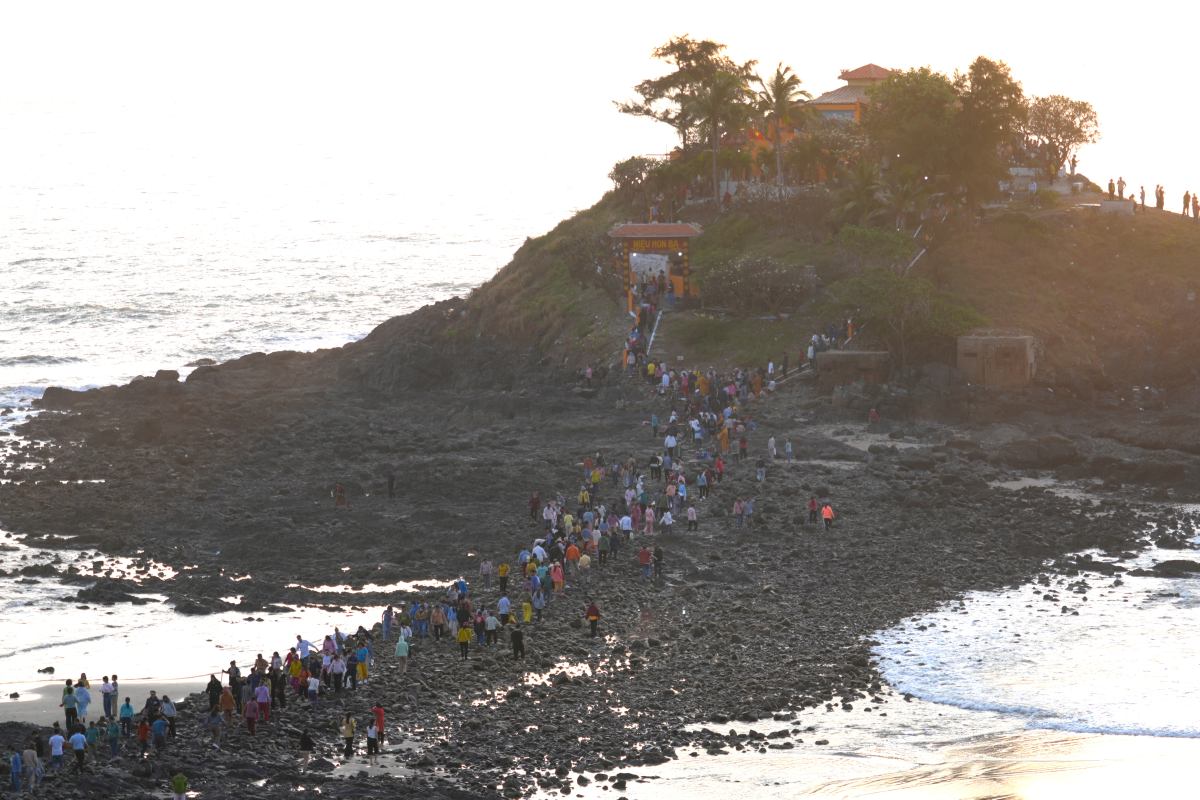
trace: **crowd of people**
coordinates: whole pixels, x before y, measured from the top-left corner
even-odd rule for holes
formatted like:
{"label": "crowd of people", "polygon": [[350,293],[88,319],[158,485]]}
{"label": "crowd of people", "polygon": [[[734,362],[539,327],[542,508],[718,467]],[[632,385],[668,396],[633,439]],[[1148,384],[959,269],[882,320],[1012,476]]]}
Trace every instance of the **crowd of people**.
{"label": "crowd of people", "polygon": [[34,735],[22,751],[13,753],[10,762],[10,779],[13,790],[34,791],[48,770],[57,772],[68,768],[81,772],[89,762],[105,758],[116,758],[130,750],[144,757],[151,751],[158,753],[166,749],[169,741],[175,737],[178,711],[174,702],[165,693],[161,698],[152,690],[141,709],[135,709],[129,696],[120,699],[120,684],[118,675],[104,676],[98,689],[104,713],[92,715],[93,685],[84,672],[77,680],[67,679],[62,689],[59,706],[63,711],[63,723],[54,722],[48,737]]}
{"label": "crowd of people", "polygon": [[[529,524],[534,531],[526,545],[501,559],[482,558],[476,583],[457,578],[437,597],[414,598],[385,608],[378,628],[361,625],[351,634],[336,627],[316,644],[299,634],[285,653],[258,654],[244,672],[236,662],[209,676],[199,717],[213,748],[220,749],[226,736],[239,729],[248,737],[292,708],[311,714],[326,706],[338,710],[336,729],[344,758],[353,757],[361,731],[365,731],[366,757],[374,759],[385,739],[385,708],[376,700],[367,719],[359,721],[336,701],[371,685],[378,646],[393,648],[394,675],[404,676],[419,651],[443,648],[460,660],[471,661],[473,648],[504,647],[517,662],[525,658],[531,632],[557,609],[592,638],[601,637],[601,575],[633,561],[641,581],[664,581],[666,556],[663,539],[685,522],[687,532],[698,531],[702,508],[736,464],[749,466],[749,440],[758,426],[746,412],[748,400],[768,391],[772,380],[788,375],[787,358],[778,366],[724,373],[667,369],[666,364],[647,364],[645,379],[661,391],[671,409],[664,421],[654,412],[646,422],[653,444],[642,457],[608,457],[597,451],[580,459],[577,490],[543,499],[537,490],[528,499]],[[105,676],[99,689],[104,713],[91,719],[92,685],[83,674],[62,688],[63,726],[56,723],[48,738],[35,737],[26,750],[13,754],[14,786],[35,789],[48,755],[49,770],[64,770],[68,748],[73,768],[82,771],[90,761],[123,756],[152,757],[167,750],[176,736],[179,711],[171,698],[151,692],[139,710],[121,693],[117,675]],[[764,482],[772,462],[795,460],[794,442],[769,436],[752,467],[756,482]],[[734,528],[754,527],[757,497],[741,492],[732,501]],[[832,503],[813,497],[808,502],[809,522],[833,525]],[[301,725],[296,747],[307,760],[316,746],[307,725]],[[187,778],[175,776],[186,790]]]}
{"label": "crowd of people", "polygon": [[[1110,178],[1107,187],[1107,196],[1109,200],[1124,200],[1132,202],[1134,211],[1146,209],[1147,194],[1144,186],[1140,186],[1136,195],[1131,191],[1126,195],[1127,185],[1123,178],[1119,178],[1115,181]],[[1200,221],[1200,194],[1189,190],[1183,192],[1181,214]],[[1166,208],[1166,188],[1161,185],[1155,185],[1153,192],[1153,207],[1160,212]]]}

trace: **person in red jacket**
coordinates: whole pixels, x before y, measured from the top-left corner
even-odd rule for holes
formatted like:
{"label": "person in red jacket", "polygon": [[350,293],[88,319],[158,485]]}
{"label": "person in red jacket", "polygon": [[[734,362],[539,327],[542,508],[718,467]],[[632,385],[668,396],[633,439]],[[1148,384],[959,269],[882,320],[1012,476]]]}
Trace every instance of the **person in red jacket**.
{"label": "person in red jacket", "polygon": [[652,569],[652,554],[648,547],[644,545],[638,553],[638,560],[642,570],[643,577],[650,580]]}
{"label": "person in red jacket", "polygon": [[385,720],[385,708],[377,701],[371,709],[377,729],[378,742],[382,745],[385,740],[385,728],[384,724]]}

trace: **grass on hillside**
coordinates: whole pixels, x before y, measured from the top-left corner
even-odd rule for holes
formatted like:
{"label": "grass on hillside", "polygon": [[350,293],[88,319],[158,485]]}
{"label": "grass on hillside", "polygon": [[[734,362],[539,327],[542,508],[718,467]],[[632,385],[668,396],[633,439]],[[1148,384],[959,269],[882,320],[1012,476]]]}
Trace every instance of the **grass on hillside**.
{"label": "grass on hillside", "polygon": [[780,364],[785,353],[789,354],[791,367],[799,366],[799,357],[813,331],[812,322],[795,316],[785,319],[735,318],[719,317],[698,312],[665,315],[652,355],[666,359],[673,365],[693,367],[765,366],[770,359]]}
{"label": "grass on hillside", "polygon": [[1074,209],[1039,218],[1018,214],[1005,215],[947,241],[923,265],[943,288],[974,305],[998,328],[1018,328],[1036,334],[1045,346],[1045,365],[1082,367],[1099,371],[1119,353],[1132,360],[1174,345],[1184,334],[1171,335],[1171,326],[1195,322],[1195,303],[1188,304],[1186,292],[1200,288],[1197,254],[1200,250],[1200,224],[1172,214],[1155,212],[1126,216]]}

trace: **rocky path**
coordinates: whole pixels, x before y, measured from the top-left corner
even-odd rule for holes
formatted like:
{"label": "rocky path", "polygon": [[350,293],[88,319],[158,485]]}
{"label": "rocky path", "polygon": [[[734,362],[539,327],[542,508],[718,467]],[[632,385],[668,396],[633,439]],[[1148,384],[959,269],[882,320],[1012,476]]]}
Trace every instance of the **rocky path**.
{"label": "rocky path", "polygon": [[[146,762],[125,760],[80,778],[56,781],[50,797],[132,797],[162,788],[165,776],[182,769],[207,798],[292,797],[300,786],[337,797],[519,796],[584,780],[619,780],[624,768],[675,758],[685,744],[716,752],[740,742],[712,732],[688,732],[688,724],[781,716],[840,697],[852,703],[885,690],[869,658],[869,635],[968,590],[993,588],[1028,579],[1051,557],[1088,547],[1134,549],[1151,516],[1165,533],[1181,524],[1174,512],[1115,501],[1099,504],[1037,490],[1014,492],[994,484],[1022,474],[1003,459],[1033,470],[1065,455],[1063,442],[1025,438],[998,445],[983,434],[915,423],[863,445],[861,424],[818,423],[807,388],[790,385],[752,412],[761,426],[751,445],[761,451],[769,434],[792,436],[799,463],[772,463],[765,484],[755,484],[751,465],[737,465],[701,506],[700,532],[661,536],[668,572],[662,584],[643,581],[628,548],[584,590],[574,586],[528,634],[526,662],[513,662],[505,648],[475,648],[465,664],[450,644],[421,643],[404,677],[384,648],[369,686],[313,712],[290,707],[254,737],[234,731],[219,752],[204,747],[195,708],[184,711],[180,749]],[[91,545],[106,550],[142,549],[163,563],[199,563],[196,573],[163,591],[203,612],[228,593],[230,572],[265,545],[275,556],[242,592],[249,607],[314,599],[288,583],[373,582],[476,573],[480,555],[509,558],[535,534],[523,502],[533,488],[573,495],[579,457],[596,450],[643,459],[657,446],[641,423],[659,400],[612,386],[592,401],[555,396],[420,397],[386,406],[348,403],[320,412],[283,406],[261,420],[221,426],[223,405],[205,414],[208,425],[167,425],[156,442],[131,442],[127,411],[104,404],[68,420],[80,438],[115,429],[116,444],[46,449],[45,482],[5,487],[6,512],[23,532],[77,526]],[[374,770],[357,759],[339,764],[335,720],[349,710],[364,724],[376,699],[388,709],[390,744]],[[840,515],[832,532],[803,524],[812,494],[830,497]],[[729,511],[735,496],[759,497],[754,529],[734,527]],[[587,595],[601,601],[603,640],[590,640],[580,620]],[[351,509],[333,510],[326,493],[330,475],[350,476]],[[303,726],[319,740],[320,759],[305,767],[296,760],[295,737]],[[116,479],[106,484],[61,488],[56,476],[105,469]],[[397,466],[401,496],[391,501],[380,493],[384,464]],[[338,602],[378,602],[393,598],[356,595]],[[48,436],[56,423],[48,416],[34,430]]]}

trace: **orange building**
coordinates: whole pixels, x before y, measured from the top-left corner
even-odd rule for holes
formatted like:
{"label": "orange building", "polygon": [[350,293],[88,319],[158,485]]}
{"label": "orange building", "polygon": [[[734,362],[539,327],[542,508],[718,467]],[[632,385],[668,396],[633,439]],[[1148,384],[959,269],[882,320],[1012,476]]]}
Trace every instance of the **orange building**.
{"label": "orange building", "polygon": [[856,69],[842,72],[839,76],[847,85],[821,95],[806,104],[813,108],[825,118],[838,119],[857,122],[861,121],[863,105],[867,102],[867,88],[888,78],[894,71],[872,64],[867,64]]}

